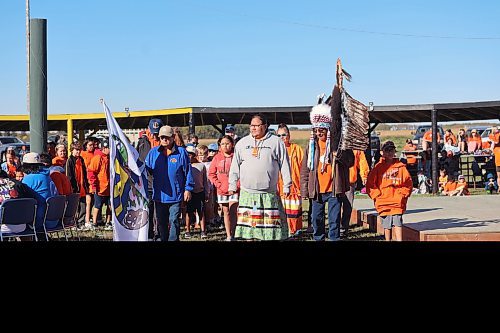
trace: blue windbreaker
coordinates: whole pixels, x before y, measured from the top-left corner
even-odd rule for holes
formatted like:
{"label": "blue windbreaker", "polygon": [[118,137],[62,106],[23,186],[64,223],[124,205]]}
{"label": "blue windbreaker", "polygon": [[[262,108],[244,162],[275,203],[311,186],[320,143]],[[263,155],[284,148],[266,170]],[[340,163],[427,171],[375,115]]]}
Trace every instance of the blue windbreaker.
{"label": "blue windbreaker", "polygon": [[191,174],[191,170],[189,158],[187,151],[183,147],[179,147],[174,144],[171,155],[167,156],[159,149],[162,146],[151,149],[146,158],[145,163],[148,170],[153,176],[153,200],[162,203],[176,203],[183,201],[184,191],[193,191],[194,185],[194,181]]}
{"label": "blue windbreaker", "polygon": [[[37,205],[36,220],[35,225],[37,230],[43,230],[43,220],[45,215],[46,205],[46,199],[50,197],[58,195],[56,187],[54,183],[51,179],[49,169],[45,168],[40,168],[39,173],[33,174],[28,174],[23,178],[22,182],[32,189],[35,193],[35,198],[37,201]],[[52,228],[57,225],[58,221],[47,221],[46,227]]]}

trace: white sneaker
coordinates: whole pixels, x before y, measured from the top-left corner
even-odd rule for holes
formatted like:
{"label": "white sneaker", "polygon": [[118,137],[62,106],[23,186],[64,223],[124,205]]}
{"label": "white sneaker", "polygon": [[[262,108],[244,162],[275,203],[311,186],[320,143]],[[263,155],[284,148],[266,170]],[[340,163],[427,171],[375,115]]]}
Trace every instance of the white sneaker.
{"label": "white sneaker", "polygon": [[81,229],[85,231],[93,230],[95,229],[92,223],[85,223],[84,227]]}
{"label": "white sneaker", "polygon": [[104,230],[110,231],[108,230],[113,230],[113,227],[111,223],[107,223],[104,228]]}

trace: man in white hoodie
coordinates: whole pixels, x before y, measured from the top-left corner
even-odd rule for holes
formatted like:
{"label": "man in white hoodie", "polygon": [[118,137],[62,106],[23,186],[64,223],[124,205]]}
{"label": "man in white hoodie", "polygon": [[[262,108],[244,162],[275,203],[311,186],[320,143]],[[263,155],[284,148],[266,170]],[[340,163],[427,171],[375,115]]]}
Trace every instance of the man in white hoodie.
{"label": "man in white hoodie", "polygon": [[288,194],[292,183],[289,161],[286,148],[281,139],[267,131],[268,127],[267,121],[263,115],[256,115],[252,117],[250,128],[250,135],[244,137],[236,144],[234,156],[231,165],[229,177],[229,193],[235,192],[237,187],[237,181],[240,180],[240,195],[237,224],[235,238],[267,240],[282,240],[288,238],[288,227],[285,212],[280,198],[277,192],[277,185],[280,171],[284,185],[283,193]]}

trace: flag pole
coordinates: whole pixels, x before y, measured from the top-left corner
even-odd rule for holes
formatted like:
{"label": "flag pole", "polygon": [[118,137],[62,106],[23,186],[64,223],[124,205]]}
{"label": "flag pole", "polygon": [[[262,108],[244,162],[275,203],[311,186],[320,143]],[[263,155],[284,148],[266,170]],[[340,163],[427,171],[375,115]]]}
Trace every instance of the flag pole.
{"label": "flag pole", "polygon": [[28,116],[30,113],[30,0],[26,0],[26,43],[27,65],[27,110]]}

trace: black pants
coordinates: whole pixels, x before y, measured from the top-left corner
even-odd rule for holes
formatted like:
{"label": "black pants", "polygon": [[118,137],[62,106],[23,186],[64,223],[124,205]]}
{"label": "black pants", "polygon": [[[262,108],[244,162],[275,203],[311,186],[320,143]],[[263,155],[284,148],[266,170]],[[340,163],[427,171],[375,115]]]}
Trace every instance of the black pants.
{"label": "black pants", "polygon": [[159,238],[159,234],[157,222],[155,206],[155,202],[152,199],[152,193],[148,193],[150,194],[150,201],[148,205],[149,213],[149,221],[148,238],[150,239],[154,239]]}

